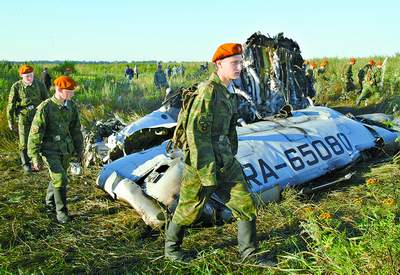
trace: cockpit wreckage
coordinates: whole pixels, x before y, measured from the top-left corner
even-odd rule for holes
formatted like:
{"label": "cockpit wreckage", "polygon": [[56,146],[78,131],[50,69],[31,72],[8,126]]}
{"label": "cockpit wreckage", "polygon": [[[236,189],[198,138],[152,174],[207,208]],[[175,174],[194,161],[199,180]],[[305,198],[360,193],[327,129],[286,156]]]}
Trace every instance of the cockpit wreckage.
{"label": "cockpit wreckage", "polygon": [[[312,192],[350,178],[353,174],[347,169],[370,152],[376,152],[385,146],[392,146],[400,135],[399,127],[388,128],[381,122],[391,118],[385,114],[373,114],[355,117],[351,115],[345,115],[326,107],[313,106],[311,98],[315,93],[307,89],[305,72],[303,68],[303,61],[298,43],[279,34],[271,38],[255,32],[244,45],[244,66],[240,79],[235,81],[235,91],[240,97],[238,108],[240,116],[237,127],[239,146],[237,157],[254,198],[258,205],[278,200],[283,189],[294,186],[302,188],[303,192]],[[183,153],[178,150],[173,150],[170,141],[174,131],[181,104],[182,88],[168,94],[161,108],[128,125],[107,122],[97,126],[98,132],[87,136],[86,159],[87,164],[99,159],[105,164],[97,180],[97,185],[115,199],[126,201],[140,214],[145,223],[153,227],[162,226],[173,212],[177,204],[183,169]],[[212,198],[205,208],[197,224],[222,224],[230,221],[232,216],[229,210],[220,200],[218,194],[213,194]],[[334,178],[333,174],[337,175],[338,171],[344,171],[341,179]]]}

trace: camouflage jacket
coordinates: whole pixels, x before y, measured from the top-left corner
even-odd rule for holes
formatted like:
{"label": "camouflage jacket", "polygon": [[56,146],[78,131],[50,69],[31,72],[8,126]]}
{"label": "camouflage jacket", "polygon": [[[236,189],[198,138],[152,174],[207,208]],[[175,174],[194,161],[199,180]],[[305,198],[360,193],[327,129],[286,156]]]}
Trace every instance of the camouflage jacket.
{"label": "camouflage jacket", "polygon": [[26,86],[21,79],[12,85],[9,96],[8,100],[7,111],[7,118],[9,124],[14,124],[18,115],[21,114],[28,117],[28,120],[31,121],[35,113],[36,107],[43,101],[48,98],[48,93],[46,88],[43,83],[35,79],[33,81],[32,85]]}
{"label": "camouflage jacket", "polygon": [[238,149],[238,145],[236,129],[237,113],[237,102],[236,95],[229,92],[217,75],[214,72],[207,81],[199,84],[198,91],[199,93],[193,102],[187,124],[186,133],[189,150],[185,155],[185,162],[197,170],[204,186],[211,186],[217,184],[216,176],[218,172],[222,172],[224,166],[231,166]]}
{"label": "camouflage jacket", "polygon": [[73,101],[67,101],[66,105],[62,104],[54,96],[41,103],[38,107],[32,123],[28,140],[28,154],[31,158],[33,163],[37,163],[40,154],[47,155],[71,155],[75,152],[80,159],[82,155],[83,145],[83,135],[82,135],[78,109]]}
{"label": "camouflage jacket", "polygon": [[158,88],[164,87],[168,87],[168,84],[166,76],[164,72],[159,70],[157,70],[154,75],[154,85]]}

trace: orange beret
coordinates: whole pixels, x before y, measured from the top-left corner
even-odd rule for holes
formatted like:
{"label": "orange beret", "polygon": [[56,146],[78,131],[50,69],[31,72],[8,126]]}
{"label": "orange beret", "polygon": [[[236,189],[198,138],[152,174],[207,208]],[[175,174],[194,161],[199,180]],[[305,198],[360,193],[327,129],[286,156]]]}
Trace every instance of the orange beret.
{"label": "orange beret", "polygon": [[20,75],[29,73],[33,72],[33,67],[23,64],[25,65],[22,65],[19,69],[19,73]]}
{"label": "orange beret", "polygon": [[221,45],[217,48],[217,49],[212,58],[212,62],[216,62],[218,60],[235,55],[242,54],[243,51],[242,46],[241,44],[235,43],[226,43]]}
{"label": "orange beret", "polygon": [[74,90],[75,86],[76,88],[76,84],[75,82],[71,77],[65,76],[60,76],[54,80],[54,85],[62,89],[70,90]]}

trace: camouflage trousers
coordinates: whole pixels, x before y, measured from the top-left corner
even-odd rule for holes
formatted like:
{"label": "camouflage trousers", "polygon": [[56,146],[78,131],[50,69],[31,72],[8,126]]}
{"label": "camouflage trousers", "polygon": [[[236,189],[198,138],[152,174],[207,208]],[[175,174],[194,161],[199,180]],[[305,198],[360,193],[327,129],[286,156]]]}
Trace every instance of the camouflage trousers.
{"label": "camouflage trousers", "polygon": [[172,219],[172,222],[179,225],[192,225],[199,217],[205,204],[209,199],[213,192],[217,192],[220,197],[228,208],[232,211],[233,215],[237,220],[244,221],[253,221],[256,217],[256,207],[248,188],[248,184],[245,180],[239,163],[236,159],[228,169],[224,168],[223,173],[217,172],[218,186],[203,186],[196,169],[188,165],[185,165],[183,180],[181,184],[179,202]]}
{"label": "camouflage trousers", "polygon": [[19,149],[20,151],[27,150],[27,146],[28,138],[32,122],[33,118],[34,117],[29,117],[25,115],[20,114],[18,117],[18,125],[19,145]]}
{"label": "camouflage trousers", "polygon": [[43,155],[43,160],[46,166],[48,167],[51,180],[52,184],[55,188],[66,187],[68,183],[68,181],[67,170],[69,166],[70,156],[68,155]]}

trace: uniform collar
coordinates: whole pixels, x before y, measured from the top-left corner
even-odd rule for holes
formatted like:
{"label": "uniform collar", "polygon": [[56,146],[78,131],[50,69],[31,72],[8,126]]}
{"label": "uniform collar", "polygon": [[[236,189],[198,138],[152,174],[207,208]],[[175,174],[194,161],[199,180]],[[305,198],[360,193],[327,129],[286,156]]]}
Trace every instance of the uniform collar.
{"label": "uniform collar", "polygon": [[52,98],[51,96],[51,101],[57,105],[58,107],[62,108],[64,107],[69,108],[69,106],[68,101],[64,101],[64,103],[62,103],[57,99],[56,99],[54,95]]}
{"label": "uniform collar", "polygon": [[[224,87],[226,91],[226,93],[223,93],[227,95],[232,94],[228,89],[227,85],[226,87],[225,85],[218,76],[215,72],[213,72],[210,77],[209,79],[210,81],[218,84]],[[232,80],[228,85],[228,86],[233,85],[233,84]]]}

